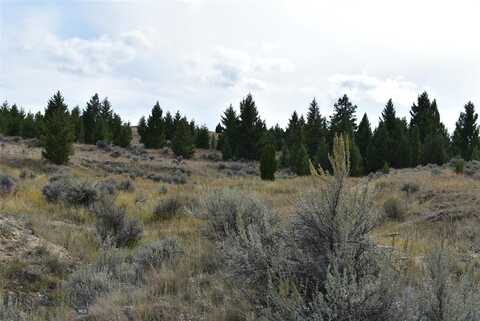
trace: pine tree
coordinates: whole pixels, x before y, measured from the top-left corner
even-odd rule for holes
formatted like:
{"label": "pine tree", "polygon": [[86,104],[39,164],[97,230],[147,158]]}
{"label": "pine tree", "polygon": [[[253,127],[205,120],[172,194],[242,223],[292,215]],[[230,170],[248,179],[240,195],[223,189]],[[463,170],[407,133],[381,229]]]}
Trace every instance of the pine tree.
{"label": "pine tree", "polygon": [[249,160],[254,160],[259,159],[260,156],[258,144],[265,131],[265,123],[260,119],[256,105],[251,94],[248,94],[246,98],[240,103],[240,119],[238,147],[238,151],[239,157]]}
{"label": "pine tree", "polygon": [[438,133],[437,134],[433,134],[427,137],[424,144],[422,152],[422,162],[424,165],[429,164],[433,164],[442,165],[447,161],[448,157],[444,138],[442,134]]}
{"label": "pine tree", "polygon": [[138,125],[137,126],[137,132],[140,137],[140,143],[145,144],[145,142],[147,139],[147,127],[146,120],[144,116],[142,116],[139,121]]}
{"label": "pine tree", "polygon": [[56,164],[66,164],[73,151],[72,146],[74,137],[72,128],[70,126],[68,109],[60,92],[57,92],[49,101],[45,113],[44,124],[42,138],[44,149],[42,153],[43,157],[51,161]]}
{"label": "pine tree", "polygon": [[305,143],[310,158],[314,159],[317,153],[318,147],[322,137],[326,134],[326,122],[325,118],[321,117],[320,112],[319,106],[314,98],[309,107],[307,114],[307,119],[305,127]]}
{"label": "pine tree", "polygon": [[24,119],[22,125],[22,137],[28,138],[32,138],[36,137],[36,128],[34,115],[30,113],[28,113]]}
{"label": "pine tree", "polygon": [[232,146],[231,148],[230,140],[228,135],[226,135],[225,137],[224,135],[222,150],[222,158],[224,161],[229,160],[231,160],[233,157]]}
{"label": "pine tree", "polygon": [[7,101],[4,101],[0,107],[0,133],[2,134],[6,134],[8,125],[9,117],[9,113],[10,109],[9,105]]}
{"label": "pine tree", "polygon": [[390,140],[388,131],[385,124],[382,120],[378,126],[375,130],[367,151],[368,156],[367,163],[368,171],[371,172],[377,171],[381,169],[388,158],[388,154],[390,153],[390,146],[389,144]]}
{"label": "pine tree", "polygon": [[163,147],[165,143],[165,129],[163,117],[163,113],[158,100],[152,109],[151,113],[148,118],[146,124],[145,136],[144,143],[146,148],[153,149],[157,149]]}
{"label": "pine tree", "polygon": [[269,133],[271,136],[272,137],[274,146],[277,151],[281,150],[283,145],[283,142],[285,138],[285,133],[283,129],[278,125],[280,124],[276,124],[275,126],[269,129]]}
{"label": "pine tree", "polygon": [[21,110],[18,108],[16,104],[14,104],[10,107],[9,114],[9,115],[7,123],[6,135],[9,136],[19,136],[21,135],[22,127],[22,121],[23,119]]}
{"label": "pine tree", "polygon": [[354,133],[357,129],[355,111],[356,113],[357,106],[352,104],[349,99],[347,95],[345,95],[339,99],[334,105],[334,112],[330,120],[330,142],[333,142],[333,135],[337,134],[341,134],[348,135],[349,139],[352,139]]}
{"label": "pine tree", "polygon": [[82,131],[82,123],[81,112],[79,106],[75,106],[77,107],[73,108],[70,114],[70,120],[74,133],[74,141],[76,142],[80,142],[83,138],[81,137]]}
{"label": "pine tree", "polygon": [[280,165],[281,168],[285,168],[290,167],[290,156],[288,147],[285,141],[282,146],[280,161],[279,165]]}
{"label": "pine tree", "polygon": [[358,177],[363,175],[364,173],[364,169],[363,160],[359,149],[354,140],[353,139],[350,143],[350,162],[351,166],[350,171],[351,176]]}
{"label": "pine tree", "polygon": [[275,146],[271,143],[267,143],[263,148],[260,163],[260,171],[262,180],[271,180],[271,181],[275,180],[275,173],[277,169],[277,163],[275,153]]}
{"label": "pine tree", "polygon": [[420,164],[421,164],[422,150],[422,144],[420,138],[420,133],[419,129],[416,125],[415,127],[409,129],[409,143],[411,147],[410,150],[410,165],[411,167],[415,167]]}
{"label": "pine tree", "polygon": [[[95,144],[97,140],[97,134],[98,126],[97,122],[99,113],[101,106],[100,100],[98,94],[94,94],[88,103],[82,115],[82,118],[85,136],[84,141],[87,144]],[[47,117],[47,115],[44,116]]]}
{"label": "pine tree", "polygon": [[298,148],[297,152],[298,154],[295,158],[295,165],[294,169],[295,173],[299,176],[308,176],[311,174],[310,169],[310,161],[308,156],[308,152],[303,144]]}
{"label": "pine tree", "polygon": [[477,122],[478,118],[478,114],[475,112],[475,108],[473,102],[468,102],[464,107],[465,111],[461,113],[457,122],[456,123],[456,127],[453,136],[453,149],[456,154],[460,155],[463,159],[468,161],[473,159],[473,155],[474,151],[479,149],[480,145],[479,130]]}
{"label": "pine tree", "polygon": [[194,142],[190,126],[186,118],[185,117],[176,123],[176,127],[175,134],[172,141],[172,150],[176,156],[181,156],[188,159],[192,157],[194,152]]}
{"label": "pine tree", "polygon": [[315,161],[317,165],[318,166],[325,172],[331,172],[331,166],[329,156],[329,147],[326,141],[326,138],[322,138],[318,147],[316,156],[315,157]]}
{"label": "pine tree", "polygon": [[95,141],[103,141],[112,142],[112,134],[110,126],[111,126],[112,118],[113,110],[112,112],[111,104],[106,97],[101,103],[100,107],[97,114],[95,125]]}
{"label": "pine tree", "polygon": [[204,125],[196,129],[195,144],[197,148],[209,149],[210,145],[210,132],[207,127]]}
{"label": "pine tree", "polygon": [[164,119],[165,127],[165,136],[167,140],[172,140],[173,137],[175,132],[175,128],[173,118],[170,112],[168,111],[167,111]]}
{"label": "pine tree", "polygon": [[365,113],[362,118],[357,131],[355,135],[355,141],[357,145],[363,160],[363,166],[365,170],[368,168],[368,147],[372,138],[373,134],[371,128],[370,122],[369,122],[367,114]]}

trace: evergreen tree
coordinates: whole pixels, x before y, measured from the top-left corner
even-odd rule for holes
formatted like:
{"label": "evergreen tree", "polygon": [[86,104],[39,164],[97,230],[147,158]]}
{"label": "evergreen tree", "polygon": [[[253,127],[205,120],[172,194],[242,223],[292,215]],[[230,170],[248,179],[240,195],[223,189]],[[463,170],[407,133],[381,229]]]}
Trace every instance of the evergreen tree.
{"label": "evergreen tree", "polygon": [[323,136],[326,135],[326,122],[325,118],[321,117],[320,112],[319,106],[314,98],[309,107],[307,114],[307,119],[305,127],[305,144],[310,158],[314,159],[317,153],[318,147]]}
{"label": "evergreen tree", "polygon": [[[219,141],[219,147],[222,151],[225,149],[228,155],[223,158],[229,160],[230,159],[238,157],[239,146],[239,142],[240,120],[237,114],[232,105],[230,105],[225,111],[221,117],[222,130],[221,137],[221,141]],[[227,144],[227,138],[228,140],[228,146],[224,146]]]}
{"label": "evergreen tree", "polygon": [[160,106],[158,100],[152,109],[152,110],[150,115],[147,120],[146,126],[145,139],[145,147],[151,149],[157,149],[163,147],[165,143],[165,129],[163,117],[163,112]]}
{"label": "evergreen tree", "polygon": [[437,133],[440,127],[440,117],[437,106],[436,100],[430,101],[428,94],[425,92],[418,97],[416,104],[413,104],[410,112],[411,118],[410,124],[410,128],[418,128],[420,140],[423,145],[427,137],[433,135]]}
{"label": "evergreen tree", "polygon": [[101,103],[96,117],[95,126],[95,141],[104,141],[111,142],[112,140],[111,124],[112,120],[112,116],[113,112],[112,111],[111,104],[106,97]]}
{"label": "evergreen tree", "polygon": [[440,133],[430,135],[426,138],[425,143],[423,147],[422,159],[424,165],[429,164],[435,164],[440,165],[444,164],[447,160],[448,156],[445,143],[445,137]]}
{"label": "evergreen tree", "polygon": [[388,130],[384,122],[380,121],[379,125],[375,130],[367,151],[368,156],[367,163],[368,171],[371,172],[377,171],[381,169],[386,161],[388,153],[390,153],[390,149],[389,142],[390,140]]}
{"label": "evergreen tree", "polygon": [[461,113],[457,122],[456,123],[456,127],[453,136],[453,149],[456,154],[460,155],[463,159],[468,161],[473,159],[474,151],[479,149],[480,145],[479,130],[477,122],[478,118],[478,114],[475,112],[475,108],[472,102],[468,102],[464,107],[464,112]]}
{"label": "evergreen tree", "polygon": [[298,148],[297,152],[298,154],[295,158],[295,163],[294,172],[299,176],[307,176],[311,175],[310,166],[310,161],[308,156],[308,152],[303,144]]}
{"label": "evergreen tree", "polygon": [[[94,94],[88,103],[82,115],[82,118],[85,136],[84,141],[87,144],[95,144],[97,140],[98,136],[97,134],[98,126],[97,122],[99,113],[101,106],[100,100],[98,94]],[[44,116],[47,117],[47,115]]]}
{"label": "evergreen tree", "polygon": [[360,123],[357,131],[355,135],[355,141],[358,147],[361,156],[363,160],[363,166],[366,171],[368,168],[368,147],[372,138],[373,132],[372,134],[371,126],[366,113],[365,113]]}
{"label": "evergreen tree", "polygon": [[82,121],[80,108],[77,106],[73,108],[70,114],[70,120],[74,133],[74,141],[77,142],[81,142],[83,138],[82,136],[81,138],[82,130]]}
{"label": "evergreen tree", "polygon": [[318,147],[316,156],[315,157],[315,161],[317,165],[318,166],[325,172],[331,172],[331,166],[329,156],[329,147],[326,141],[325,137],[320,140],[320,143]]}
{"label": "evergreen tree", "polygon": [[226,161],[227,160],[231,160],[233,156],[232,148],[230,142],[229,136],[227,135],[225,135],[223,140],[222,153],[222,159]]}
{"label": "evergreen tree", "polygon": [[357,177],[362,176],[364,172],[364,168],[363,161],[360,151],[354,140],[350,143],[350,162],[351,166],[350,171],[351,176]]}
{"label": "evergreen tree", "polygon": [[352,104],[349,99],[347,95],[345,95],[339,99],[334,105],[334,112],[330,120],[330,142],[333,142],[333,136],[336,134],[341,134],[348,135],[349,139],[352,139],[354,133],[357,129],[355,111],[356,113],[357,106]]}
{"label": "evergreen tree", "polygon": [[2,134],[6,134],[9,120],[9,115],[10,109],[9,105],[7,101],[4,101],[0,107],[0,133]]}
{"label": "evergreen tree", "polygon": [[419,128],[416,126],[412,128],[410,128],[409,135],[410,153],[410,165],[411,167],[415,167],[420,164],[421,164],[422,150],[422,144],[420,138],[420,132]]}
{"label": "evergreen tree", "polygon": [[269,129],[269,132],[273,140],[273,143],[276,150],[281,150],[283,145],[283,142],[285,137],[285,133],[283,129],[277,124],[275,126]]}
{"label": "evergreen tree", "polygon": [[195,144],[197,148],[209,149],[210,145],[210,133],[208,129],[205,125],[204,125],[199,128],[196,129],[196,138],[195,136],[196,141]]}
{"label": "evergreen tree", "polygon": [[271,181],[275,180],[275,173],[277,169],[277,164],[275,152],[275,146],[271,143],[267,143],[263,148],[260,163],[260,172],[262,180],[271,180]]}
{"label": "evergreen tree", "polygon": [[10,108],[7,124],[6,136],[19,136],[21,135],[22,127],[22,123],[23,119],[22,114],[20,110],[15,103]]}
{"label": "evergreen tree", "polygon": [[29,113],[28,113],[24,119],[23,121],[22,128],[22,137],[28,138],[32,138],[36,137],[37,132],[36,131],[35,119],[33,114]]}
{"label": "evergreen tree", "polygon": [[264,122],[260,119],[256,105],[251,94],[248,94],[246,98],[240,103],[240,127],[238,145],[238,153],[240,158],[244,158],[248,160],[254,160],[259,159],[260,154],[258,144],[266,129]]}
{"label": "evergreen tree", "polygon": [[173,118],[170,112],[168,111],[167,111],[164,119],[165,127],[165,136],[167,140],[172,140],[173,137],[175,133],[175,128]]}
{"label": "evergreen tree", "polygon": [[280,161],[280,164],[279,164],[281,168],[285,168],[290,167],[290,160],[289,149],[285,141],[282,146]]}
{"label": "evergreen tree", "polygon": [[137,132],[140,137],[140,143],[145,144],[145,143],[147,139],[147,126],[145,117],[142,116],[139,121],[138,125],[137,126]]}
{"label": "evergreen tree", "polygon": [[114,139],[113,144],[124,148],[129,146],[133,137],[131,128],[130,123],[129,124],[128,122],[121,125],[120,130],[114,137]]}
{"label": "evergreen tree", "polygon": [[73,151],[72,147],[73,139],[73,131],[70,125],[67,107],[60,92],[57,92],[49,101],[45,111],[44,126],[42,136],[44,151],[42,152],[42,156],[56,164],[66,164],[68,161],[70,156]]}
{"label": "evergreen tree", "polygon": [[181,156],[188,159],[192,157],[194,152],[194,142],[190,126],[186,118],[185,117],[176,123],[176,127],[175,134],[172,141],[172,150],[176,156]]}

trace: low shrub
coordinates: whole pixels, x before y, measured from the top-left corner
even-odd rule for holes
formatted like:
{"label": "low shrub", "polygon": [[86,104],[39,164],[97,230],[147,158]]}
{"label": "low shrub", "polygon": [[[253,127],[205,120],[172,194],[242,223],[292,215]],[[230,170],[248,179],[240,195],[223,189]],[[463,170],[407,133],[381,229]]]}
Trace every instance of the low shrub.
{"label": "low shrub", "polygon": [[183,249],[179,242],[176,238],[167,238],[152,243],[144,246],[138,249],[133,258],[134,263],[138,272],[142,274],[149,269],[155,269],[160,267],[165,264],[173,264],[178,257],[184,253]]}
{"label": "low shrub", "polygon": [[405,210],[401,203],[399,199],[397,198],[392,197],[385,201],[383,206],[385,214],[386,217],[390,219],[397,220],[401,220],[404,218],[405,214]]}
{"label": "low shrub", "polygon": [[107,243],[112,242],[114,246],[120,247],[133,246],[140,240],[143,234],[143,228],[139,221],[135,219],[128,220],[126,217],[126,209],[115,206],[114,201],[115,200],[103,198],[96,202],[93,207],[93,211],[96,216],[96,231],[102,243]]}
{"label": "low shrub", "polygon": [[171,219],[178,215],[181,210],[184,206],[184,202],[185,200],[178,196],[174,196],[160,201],[155,208],[153,212],[153,216],[154,220],[164,220]]}
{"label": "low shrub", "polygon": [[462,159],[456,159],[454,162],[454,170],[456,174],[462,174],[464,173],[465,165],[465,161]]}
{"label": "low shrub", "polygon": [[95,184],[95,187],[101,195],[107,195],[112,196],[116,194],[117,192],[117,183],[115,180],[111,179],[107,179],[107,180],[100,181]]}
{"label": "low shrub", "polygon": [[48,202],[57,203],[63,202],[65,205],[72,206],[83,206],[88,207],[94,203],[98,198],[98,194],[97,190],[89,185],[88,183],[80,181],[70,176],[52,176],[42,190],[42,193]]}
{"label": "low shrub", "polygon": [[13,178],[7,175],[1,174],[0,172],[0,195],[3,195],[13,193],[16,187],[16,184]]}
{"label": "low shrub", "polygon": [[131,179],[127,179],[122,181],[117,185],[117,189],[126,192],[134,192],[135,190],[135,184],[133,180]]}
{"label": "low shrub", "polygon": [[73,273],[65,285],[66,297],[70,304],[77,308],[82,308],[87,307],[95,302],[97,298],[101,295],[109,292],[112,286],[107,273],[105,272],[96,272],[88,268],[84,268]]}
{"label": "low shrub", "polygon": [[226,189],[212,192],[206,199],[203,205],[205,211],[203,215],[206,220],[204,231],[205,236],[214,240],[225,240],[229,235],[241,233],[241,231],[247,230],[250,225],[262,226],[266,220],[269,225],[275,225],[278,220],[272,213],[270,209],[257,199],[243,195],[237,191]]}
{"label": "low shrub", "polygon": [[408,182],[402,185],[401,191],[405,192],[408,196],[415,193],[419,191],[419,189],[420,189],[418,184],[413,182]]}

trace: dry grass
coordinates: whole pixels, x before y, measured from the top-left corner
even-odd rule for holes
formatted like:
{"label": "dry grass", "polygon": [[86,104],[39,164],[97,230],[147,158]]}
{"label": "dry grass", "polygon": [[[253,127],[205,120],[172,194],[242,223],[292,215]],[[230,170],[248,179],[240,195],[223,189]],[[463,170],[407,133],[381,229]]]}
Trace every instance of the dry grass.
{"label": "dry grass", "polygon": [[[126,297],[124,292],[115,292],[99,301],[90,311],[101,320],[127,320],[123,312],[119,312],[116,306],[134,306],[141,320],[154,320],[152,315],[164,313],[164,320],[173,320],[175,315],[182,314],[186,317],[200,313],[204,320],[247,320],[249,315],[237,316],[239,309],[244,309],[245,302],[235,296],[235,291],[216,277],[213,264],[215,252],[211,243],[201,238],[200,233],[201,220],[191,215],[183,215],[166,220],[156,222],[152,220],[152,213],[160,200],[176,195],[202,199],[207,192],[213,189],[229,188],[254,194],[268,204],[285,220],[293,215],[296,202],[300,195],[322,183],[322,178],[311,177],[280,179],[274,182],[265,182],[254,176],[231,177],[216,168],[218,163],[204,159],[202,151],[192,160],[186,160],[181,166],[191,173],[186,185],[158,183],[146,178],[135,178],[135,192],[119,192],[116,203],[126,208],[127,216],[139,219],[146,229],[140,246],[168,236],[177,236],[184,244],[187,253],[175,269],[166,268],[152,273],[149,286],[136,290]],[[432,175],[430,168],[392,170],[390,174],[371,181],[377,190],[375,202],[380,212],[387,198],[395,197],[405,204],[405,218],[401,221],[381,220],[372,236],[379,245],[391,247],[405,266],[405,271],[414,275],[419,272],[422,258],[441,238],[447,237],[449,246],[466,255],[472,255],[477,244],[473,231],[467,230],[478,228],[477,210],[480,203],[480,181],[456,174],[450,168],[442,168],[439,175]],[[7,143],[0,158],[0,171],[15,178],[18,184],[16,192],[0,199],[0,214],[25,215],[29,217],[35,232],[42,238],[65,248],[79,265],[94,261],[98,253],[99,247],[95,234],[94,219],[88,210],[47,203],[40,192],[53,171],[41,160],[39,148],[27,148],[21,144]],[[102,162],[111,160],[109,153],[103,152],[92,146],[76,145],[76,153],[69,166],[70,173],[93,182],[110,177],[118,181],[126,179],[126,175],[113,175],[99,169],[92,169],[81,164],[86,159]],[[133,163],[140,168],[149,168],[156,170],[175,167],[172,157],[163,155],[160,151],[148,151],[148,156],[153,156],[155,160],[133,161],[123,156],[115,159],[116,162]],[[74,315],[68,307],[51,308],[69,321]],[[418,184],[418,191],[408,195],[401,188],[408,183]],[[35,173],[35,178],[20,179],[19,174],[24,168]],[[351,179],[352,186],[365,180]],[[160,191],[163,186],[167,193]]]}

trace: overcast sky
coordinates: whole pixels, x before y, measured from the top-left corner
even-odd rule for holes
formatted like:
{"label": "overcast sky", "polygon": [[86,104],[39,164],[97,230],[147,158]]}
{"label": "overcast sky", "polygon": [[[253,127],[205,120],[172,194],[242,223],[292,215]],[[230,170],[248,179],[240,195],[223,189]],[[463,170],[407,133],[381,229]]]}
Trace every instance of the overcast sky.
{"label": "overcast sky", "polygon": [[271,125],[278,123],[285,125],[293,109],[303,113],[312,99],[316,96],[324,115],[330,115],[335,100],[346,92],[358,107],[358,119],[365,111],[375,125],[386,100],[392,98],[400,116],[407,116],[411,105],[422,90],[426,90],[437,99],[443,122],[451,129],[468,99],[480,105],[480,25],[478,1],[382,0],[230,0],[82,1],[0,0],[0,99],[19,104],[29,111],[43,110],[49,97],[57,90],[62,91],[69,106],[84,105],[94,92],[108,96],[117,112],[135,124],[158,100],[164,110],[180,111],[213,129],[224,109],[231,103],[238,108],[239,101],[249,92],[253,94],[263,118]]}

